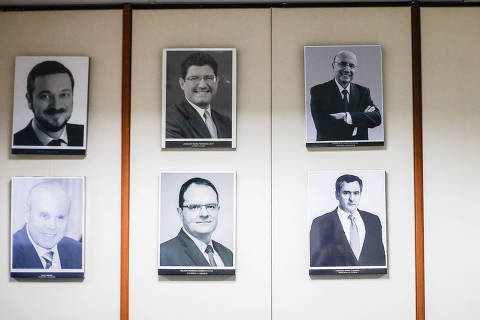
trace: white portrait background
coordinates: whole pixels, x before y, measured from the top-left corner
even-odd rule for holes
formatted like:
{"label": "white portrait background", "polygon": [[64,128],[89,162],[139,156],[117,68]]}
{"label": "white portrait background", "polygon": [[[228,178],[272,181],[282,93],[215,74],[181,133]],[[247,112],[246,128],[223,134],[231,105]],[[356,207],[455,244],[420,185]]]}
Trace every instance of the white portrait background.
{"label": "white portrait background", "polygon": [[65,235],[66,236],[79,241],[83,237],[84,213],[84,177],[13,177],[11,184],[11,231],[12,235],[17,231],[22,228],[25,223],[25,206],[28,195],[32,187],[42,182],[56,182],[62,187],[69,197],[71,201],[70,215]]}
{"label": "white portrait background", "polygon": [[354,53],[357,57],[358,65],[352,82],[369,88],[372,100],[379,109],[382,115],[382,123],[378,126],[368,130],[369,140],[384,141],[384,123],[382,73],[382,56],[381,47],[377,45],[363,45],[359,46],[304,46],[304,53],[305,77],[305,101],[307,142],[316,142],[316,130],[311,113],[310,102],[310,89],[314,86],[328,81],[334,78],[332,64],[334,56],[341,50],[348,50]]}
{"label": "white portrait background", "polygon": [[386,251],[387,248],[386,237],[386,205],[385,182],[385,170],[326,170],[324,171],[312,171],[308,173],[308,232],[310,232],[311,222],[317,217],[332,211],[338,206],[338,201],[335,196],[335,183],[338,177],[345,174],[349,174],[357,176],[362,180],[363,186],[362,193],[358,209],[369,212],[378,216],[382,226],[382,240]]}
{"label": "white portrait background", "polygon": [[89,57],[59,56],[17,56],[15,66],[13,121],[12,129],[13,134],[24,128],[33,117],[33,112],[29,109],[26,97],[27,87],[27,80],[28,74],[33,67],[41,62],[50,60],[57,61],[63,64],[66,68],[70,70],[74,79],[73,102],[73,111],[69,123],[87,125],[88,93],[89,61]]}
{"label": "white portrait background", "polygon": [[212,239],[224,245],[235,253],[235,213],[236,209],[235,202],[235,172],[161,172],[159,182],[159,244],[176,236],[183,225],[177,211],[178,206],[179,192],[182,184],[191,178],[198,177],[209,180],[216,188],[218,193],[220,210],[218,216],[218,226],[213,234]]}

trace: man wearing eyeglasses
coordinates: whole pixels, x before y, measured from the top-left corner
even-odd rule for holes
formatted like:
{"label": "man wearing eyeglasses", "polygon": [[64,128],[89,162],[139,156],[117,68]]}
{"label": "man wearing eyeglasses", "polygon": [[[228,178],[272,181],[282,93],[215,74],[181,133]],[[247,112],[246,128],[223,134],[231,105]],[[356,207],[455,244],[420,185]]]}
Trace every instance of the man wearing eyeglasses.
{"label": "man wearing eyeglasses", "polygon": [[314,219],[311,226],[310,237],[310,267],[351,266],[386,266],[385,252],[382,237],[382,228],[380,220],[377,215],[358,209],[362,193],[363,183],[358,176],[346,174],[341,176],[336,180],[335,189],[335,194],[338,201],[338,207],[332,211]]}
{"label": "man wearing eyeglasses", "polygon": [[208,180],[196,177],[187,181],[181,186],[179,194],[179,204],[177,211],[182,222],[183,226],[177,236],[165,242],[160,245],[160,266],[195,266],[218,267],[229,267],[233,265],[233,255],[231,250],[216,241],[212,240],[212,236],[218,224],[218,216],[220,208],[218,198],[218,192],[214,185]]}
{"label": "man wearing eyeglasses", "polygon": [[214,58],[205,52],[194,52],[185,59],[181,65],[181,75],[178,80],[181,88],[184,92],[184,97],[183,101],[167,107],[166,112],[166,138],[232,138],[231,120],[227,117],[221,114],[212,108],[211,103],[217,92],[218,86],[218,78],[217,74],[218,66]]}
{"label": "man wearing eyeglasses", "polygon": [[381,115],[379,110],[372,100],[370,94],[370,90],[367,88],[352,82],[357,66],[357,59],[354,53],[346,50],[342,50],[335,55],[332,64],[334,79],[324,83],[312,87],[310,91],[311,99],[311,111],[317,132],[317,141],[338,141],[361,140],[368,140],[368,128],[372,128],[381,124]]}

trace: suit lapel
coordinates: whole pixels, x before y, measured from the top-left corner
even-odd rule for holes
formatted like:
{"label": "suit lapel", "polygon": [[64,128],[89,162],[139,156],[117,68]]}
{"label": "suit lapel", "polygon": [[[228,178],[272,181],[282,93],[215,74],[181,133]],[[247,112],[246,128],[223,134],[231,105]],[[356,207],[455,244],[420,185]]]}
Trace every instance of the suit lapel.
{"label": "suit lapel", "polygon": [[211,115],[216,127],[217,131],[217,135],[219,138],[222,137],[226,136],[226,134],[223,125],[221,121],[219,121],[217,112],[215,111],[211,108]]}
{"label": "suit lapel", "polygon": [[205,123],[196,110],[190,105],[188,101],[184,100],[182,104],[183,110],[189,121],[192,128],[197,131],[198,135],[201,137],[209,138],[210,134],[207,127]]}
{"label": "suit lapel", "polygon": [[66,245],[65,238],[61,238],[63,239],[57,244],[57,248],[60,261],[62,269],[67,269],[74,268],[72,264],[73,264],[73,256],[71,251]]}
{"label": "suit lapel", "polygon": [[71,131],[71,127],[67,122],[66,127],[66,129],[68,141],[68,144],[66,145],[75,145],[76,142],[74,136]]}
{"label": "suit lapel", "polygon": [[31,144],[32,145],[42,145],[41,141],[39,140],[33,129],[32,123],[33,119],[32,119],[28,125],[27,128],[29,137],[30,135],[32,139],[33,140]]}
{"label": "suit lapel", "polygon": [[350,94],[349,107],[349,111],[362,111],[360,110],[354,110],[355,108],[353,107],[358,106],[359,94],[357,86],[355,84],[351,83],[350,86]]}
{"label": "suit lapel", "polygon": [[22,258],[24,261],[23,265],[27,266],[27,268],[31,268],[42,269],[44,268],[39,256],[33,245],[30,241],[27,234],[26,225],[22,228],[21,235],[21,249],[22,247],[21,254]]}
{"label": "suit lapel", "polygon": [[77,126],[67,123],[66,126],[67,135],[68,139],[68,146],[82,146],[83,144],[83,129],[79,129],[84,127]]}
{"label": "suit lapel", "polygon": [[369,224],[368,217],[360,210],[358,210],[363,221],[365,228],[365,237],[360,255],[359,260],[362,260],[362,256],[365,255],[368,249],[370,240],[370,236],[372,235],[372,232],[369,232]]}
{"label": "suit lapel", "polygon": [[182,244],[184,252],[189,258],[193,261],[194,265],[203,266],[210,266],[210,265],[205,258],[193,241],[190,238],[183,230],[181,230],[178,236],[179,239]]}
{"label": "suit lapel", "polygon": [[339,90],[336,84],[335,79],[332,79],[330,82],[330,88],[331,96],[335,97],[334,106],[342,106],[342,110],[335,110],[335,112],[339,112],[344,111],[346,110],[343,110],[343,99],[342,95]]}
{"label": "suit lapel", "polygon": [[212,240],[212,242],[214,249],[218,254],[222,260],[224,266],[228,266],[233,265],[233,261],[231,261],[228,254],[224,251],[222,247],[219,246],[217,242]]}

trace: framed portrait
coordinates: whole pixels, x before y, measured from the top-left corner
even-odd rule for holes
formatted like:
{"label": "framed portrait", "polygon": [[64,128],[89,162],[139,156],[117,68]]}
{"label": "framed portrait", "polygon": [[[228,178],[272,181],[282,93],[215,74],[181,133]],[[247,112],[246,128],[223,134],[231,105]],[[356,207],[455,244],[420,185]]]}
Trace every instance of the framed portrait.
{"label": "framed portrait", "polygon": [[158,241],[158,275],[234,275],[236,262],[235,257],[236,203],[236,172],[171,172],[161,172],[159,179],[159,221],[158,228],[159,232]]}
{"label": "framed portrait", "polygon": [[378,146],[384,146],[384,119],[382,73],[382,52],[380,45],[352,45],[348,46],[304,46],[305,88],[306,147],[357,146],[369,145]]}
{"label": "framed portrait", "polygon": [[40,154],[85,155],[87,142],[88,85],[89,75],[89,57],[79,56],[17,56],[15,63],[14,98],[12,133],[12,154]]}
{"label": "framed portrait", "polygon": [[162,99],[162,148],[236,148],[236,48],[171,48],[163,50]]}
{"label": "framed portrait", "polygon": [[386,213],[385,170],[330,170],[328,171],[313,171],[308,173],[308,209],[309,219],[308,227],[310,243],[310,252],[309,271],[310,275],[352,274],[387,274],[387,236]]}
{"label": "framed portrait", "polygon": [[13,177],[11,181],[11,235],[10,258],[10,276],[17,278],[84,278],[84,269],[85,199],[85,177]]}

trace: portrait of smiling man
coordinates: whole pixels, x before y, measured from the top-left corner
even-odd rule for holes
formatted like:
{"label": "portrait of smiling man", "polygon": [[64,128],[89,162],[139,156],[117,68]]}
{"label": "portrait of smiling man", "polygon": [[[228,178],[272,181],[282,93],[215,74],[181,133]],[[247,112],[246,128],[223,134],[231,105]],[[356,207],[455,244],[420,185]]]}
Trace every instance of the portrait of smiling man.
{"label": "portrait of smiling man", "polygon": [[[333,142],[337,141],[342,142],[351,140],[354,145],[360,141],[377,140],[383,144],[382,109],[381,93],[381,51],[379,46],[353,46],[351,47],[305,47],[306,97],[306,105],[310,112],[306,119],[314,122],[314,127],[311,131],[316,132],[306,139],[312,142]],[[330,77],[328,81],[318,84],[318,80],[323,80]],[[371,129],[381,126],[375,130],[375,134],[371,134]],[[376,102],[371,96],[377,97]],[[320,57],[324,60],[317,61]]]}
{"label": "portrait of smiling man", "polygon": [[[14,104],[14,132],[12,140],[12,147],[13,153],[28,153],[21,150],[43,150],[43,153],[49,153],[48,150],[54,150],[50,153],[66,153],[85,154],[80,149],[84,148],[87,96],[88,78],[88,57],[58,57],[62,62],[55,60],[56,57],[17,57]],[[79,123],[71,123],[74,110],[77,115],[73,122],[78,122],[81,118],[85,119]],[[65,149],[70,149],[70,152],[61,152]]]}
{"label": "portrait of smiling man", "polygon": [[[233,134],[232,129],[232,80],[225,78],[224,74],[220,74],[219,70],[222,69],[224,73],[230,74],[232,66],[226,66],[226,61],[232,61],[232,50],[214,52],[200,51],[177,51],[170,49],[164,53],[170,60],[166,65],[167,72],[166,95],[164,103],[166,107],[164,115],[165,139],[231,139]],[[178,71],[175,79],[173,69]],[[171,65],[175,62],[180,65]],[[220,57],[220,63],[216,60]]]}
{"label": "portrait of smiling man", "polygon": [[[69,224],[71,220],[72,200],[58,179],[33,179],[33,181],[41,181],[33,185],[27,194],[24,206],[24,225],[12,235],[12,269],[42,269],[46,272],[52,272],[64,269],[82,269],[82,243],[66,235]],[[14,191],[21,188],[21,184],[30,180],[17,178],[12,181]],[[14,210],[20,211],[18,203],[14,203]]]}
{"label": "portrait of smiling man", "polygon": [[[233,266],[233,252],[225,245],[213,239],[219,223],[219,216],[225,214],[229,214],[229,206],[223,209],[220,203],[219,191],[215,185],[209,180],[205,178],[195,176],[182,183],[178,192],[176,214],[181,224],[181,228],[174,237],[160,244],[160,266],[171,266],[221,268]],[[172,216],[173,212],[165,212],[162,217],[166,220],[165,216]],[[169,178],[164,175],[165,179]]]}
{"label": "portrait of smiling man", "polygon": [[[382,223],[377,215],[366,211],[359,208],[364,190],[363,180],[358,176],[353,174],[344,174],[335,179],[335,198],[338,204],[336,208],[313,219],[310,231],[310,267],[347,267],[372,266],[386,268],[386,259],[385,250],[382,238]],[[381,189],[382,171],[372,171],[369,176],[375,178],[369,182],[371,186],[376,179],[376,189]],[[319,178],[328,179],[326,175],[322,177],[318,174]],[[382,206],[377,204],[378,208]]]}
{"label": "portrait of smiling man", "polygon": [[36,65],[30,72],[27,79],[27,88],[26,97],[29,108],[32,112],[34,117],[25,128],[14,134],[14,145],[80,146],[83,146],[83,125],[67,124],[70,118],[73,110],[73,101],[74,79],[72,73],[62,64],[56,61],[45,61]]}

